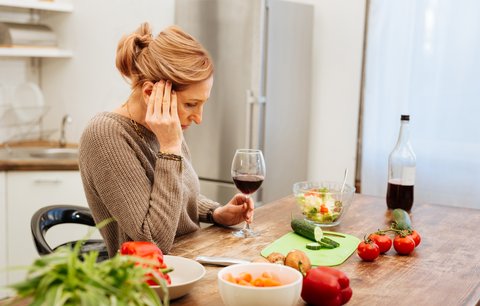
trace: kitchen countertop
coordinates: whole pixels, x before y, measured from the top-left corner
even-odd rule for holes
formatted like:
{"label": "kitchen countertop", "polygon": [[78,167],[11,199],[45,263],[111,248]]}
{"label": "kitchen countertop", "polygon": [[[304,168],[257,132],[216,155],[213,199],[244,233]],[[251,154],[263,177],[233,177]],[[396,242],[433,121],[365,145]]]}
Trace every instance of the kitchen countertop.
{"label": "kitchen countertop", "polygon": [[[480,210],[436,205],[424,203],[415,203],[411,213],[412,224],[422,237],[421,243],[410,256],[398,256],[393,248],[373,262],[362,262],[355,253],[342,264],[336,267],[346,273],[350,279],[353,295],[349,305],[478,305],[480,298],[480,241],[477,227],[480,222]],[[259,237],[243,239],[234,237],[231,233],[233,229],[214,226],[201,229],[193,234],[183,236],[177,239],[170,254],[194,259],[197,255],[216,256],[223,256],[254,260],[260,259],[260,251],[272,242],[290,231],[291,214],[301,216],[293,195],[256,208],[253,228],[262,233]],[[353,235],[359,238],[380,228],[390,227],[391,213],[387,210],[384,198],[361,195],[357,195],[340,226],[328,229]],[[206,266],[207,273],[188,295],[171,302],[171,305],[222,305],[217,283],[217,274],[221,267]],[[300,298],[297,305],[306,305]]]}
{"label": "kitchen countertop", "polygon": [[[34,158],[17,157],[13,154],[11,157],[5,158],[0,158],[0,171],[51,171],[78,170],[78,159]],[[58,142],[40,141],[27,141],[23,142],[9,144],[9,147],[13,149],[22,148],[58,148]],[[67,148],[78,148],[78,144],[67,144]],[[8,150],[4,145],[0,145],[0,150]]]}

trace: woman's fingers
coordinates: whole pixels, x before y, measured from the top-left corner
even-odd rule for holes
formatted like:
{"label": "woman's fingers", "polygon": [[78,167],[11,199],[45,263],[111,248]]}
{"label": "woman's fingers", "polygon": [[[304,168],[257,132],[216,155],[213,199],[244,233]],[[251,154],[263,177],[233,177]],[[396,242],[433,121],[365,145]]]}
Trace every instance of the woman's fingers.
{"label": "woman's fingers", "polygon": [[244,194],[238,193],[234,196],[234,204],[237,205],[245,205],[243,204],[247,203],[247,198]]}
{"label": "woman's fingers", "polygon": [[254,203],[252,199],[250,198],[248,198],[248,204],[247,202],[249,210],[253,211],[254,209]]}
{"label": "woman's fingers", "polygon": [[173,89],[171,92],[171,116],[175,119],[179,118],[178,117],[177,104],[177,96],[175,91]]}
{"label": "woman's fingers", "polygon": [[147,106],[147,116],[152,117],[155,113],[157,118],[163,117],[166,118],[170,117],[172,114],[178,116],[177,111],[177,106],[175,102],[175,109],[172,108],[171,101],[173,99],[172,82],[168,81],[161,80],[153,85],[152,92],[149,98]]}
{"label": "woman's fingers", "polygon": [[177,95],[172,89],[172,82],[170,81],[161,80],[153,85],[152,90],[148,99],[147,112],[145,117],[145,121],[151,131],[155,134],[160,145],[163,151],[179,155],[181,154],[182,132],[180,120],[177,111]]}
{"label": "woman's fingers", "polygon": [[155,102],[155,95],[158,87],[157,84],[153,84],[151,93],[148,100],[147,107],[147,112],[146,117],[150,117],[152,116],[154,112]]}
{"label": "woman's fingers", "polygon": [[237,194],[235,197],[235,205],[238,205],[242,207],[241,212],[245,221],[249,223],[253,220],[254,210],[254,203],[252,199],[242,194]]}
{"label": "woman's fingers", "polygon": [[154,85],[157,86],[157,91],[156,89],[154,100],[155,98],[155,107],[154,112],[158,115],[155,117],[160,118],[162,114],[162,107],[163,99],[165,88],[165,81],[163,80],[161,80]]}
{"label": "woman's fingers", "polygon": [[247,209],[245,217],[247,222],[250,223],[252,222],[254,213],[254,204],[253,200],[249,197],[248,199],[247,197]]}
{"label": "woman's fingers", "polygon": [[248,205],[244,216],[245,220],[247,223],[251,223],[253,219],[254,213],[253,203],[252,206]]}
{"label": "woman's fingers", "polygon": [[168,80],[164,86],[164,90],[162,91],[163,95],[162,97],[162,101],[161,106],[162,104],[161,112],[164,118],[166,117],[170,117],[171,113],[170,106],[170,101],[171,91],[172,85],[170,81]]}

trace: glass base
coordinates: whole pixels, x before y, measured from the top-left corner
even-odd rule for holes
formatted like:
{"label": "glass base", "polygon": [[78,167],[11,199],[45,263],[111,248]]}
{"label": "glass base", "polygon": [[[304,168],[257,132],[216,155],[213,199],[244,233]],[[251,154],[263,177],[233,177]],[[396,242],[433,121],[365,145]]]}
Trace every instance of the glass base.
{"label": "glass base", "polygon": [[319,226],[323,228],[324,227],[332,227],[336,226],[340,224],[340,220],[337,220],[333,222],[329,223],[323,223],[316,221],[311,220],[306,217],[304,219],[308,222],[314,225]]}
{"label": "glass base", "polygon": [[232,233],[235,237],[242,238],[247,238],[256,237],[260,235],[258,232],[256,232],[249,228],[244,228],[242,229],[241,229]]}

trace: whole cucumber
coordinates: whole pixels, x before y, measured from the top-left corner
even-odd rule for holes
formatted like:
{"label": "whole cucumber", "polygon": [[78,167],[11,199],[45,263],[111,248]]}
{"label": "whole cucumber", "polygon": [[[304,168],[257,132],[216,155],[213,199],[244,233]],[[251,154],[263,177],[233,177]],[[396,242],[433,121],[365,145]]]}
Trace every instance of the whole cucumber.
{"label": "whole cucumber", "polygon": [[320,227],[313,224],[305,220],[301,219],[292,219],[291,222],[291,227],[294,231],[297,234],[313,241],[319,242],[323,236],[323,233]]}
{"label": "whole cucumber", "polygon": [[392,215],[394,224],[394,227],[399,230],[410,230],[412,229],[411,220],[409,215],[405,210],[398,208],[397,208],[392,211]]}

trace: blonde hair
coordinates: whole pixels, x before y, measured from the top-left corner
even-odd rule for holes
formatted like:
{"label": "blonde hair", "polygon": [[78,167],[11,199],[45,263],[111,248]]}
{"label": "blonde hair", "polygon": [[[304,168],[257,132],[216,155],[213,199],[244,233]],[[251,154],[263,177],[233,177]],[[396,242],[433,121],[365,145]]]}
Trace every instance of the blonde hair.
{"label": "blonde hair", "polygon": [[116,66],[124,78],[129,79],[132,89],[143,85],[145,81],[157,82],[163,79],[172,81],[173,89],[180,91],[189,85],[208,79],[213,73],[213,62],[207,51],[197,40],[177,26],[171,26],[159,33],[157,37],[152,37],[151,26],[147,23],[143,23],[137,30],[129,35],[123,36],[119,42],[116,55]]}

